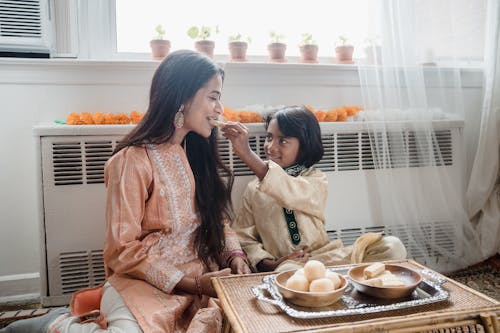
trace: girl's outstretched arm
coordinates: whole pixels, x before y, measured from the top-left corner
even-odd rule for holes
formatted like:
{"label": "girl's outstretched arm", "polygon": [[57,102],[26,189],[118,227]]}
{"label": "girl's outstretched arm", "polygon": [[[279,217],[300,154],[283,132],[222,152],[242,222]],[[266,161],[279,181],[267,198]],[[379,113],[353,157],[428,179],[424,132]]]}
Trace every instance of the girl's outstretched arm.
{"label": "girl's outstretched arm", "polygon": [[260,180],[264,178],[268,170],[268,166],[256,153],[251,150],[249,143],[249,132],[247,127],[238,122],[227,122],[221,129],[223,135],[229,140],[230,140],[233,148],[233,152],[249,167]]}

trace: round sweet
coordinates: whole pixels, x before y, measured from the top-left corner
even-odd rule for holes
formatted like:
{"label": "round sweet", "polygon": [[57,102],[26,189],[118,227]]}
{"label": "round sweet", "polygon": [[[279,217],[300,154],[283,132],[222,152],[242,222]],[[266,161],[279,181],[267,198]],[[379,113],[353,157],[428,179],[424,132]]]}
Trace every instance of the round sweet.
{"label": "round sweet", "polygon": [[305,277],[304,268],[301,268],[297,270],[294,274],[295,275],[300,275]]}
{"label": "round sweet", "polygon": [[309,291],[312,292],[327,292],[334,291],[335,289],[334,283],[329,279],[327,278],[320,278],[312,281],[309,286]]}
{"label": "round sweet", "polygon": [[325,275],[326,268],[322,262],[315,260],[309,260],[304,266],[304,274],[308,281],[312,281],[316,279],[323,278]]}
{"label": "round sweet", "polygon": [[309,289],[309,283],[307,279],[303,276],[299,275],[293,275],[287,280],[286,285],[287,288],[292,290],[297,291],[307,292]]}
{"label": "round sweet", "polygon": [[341,284],[341,280],[338,273],[337,273],[330,271],[326,271],[325,275],[325,279],[326,278],[330,279],[333,283],[334,285],[334,289],[338,289],[339,288]]}

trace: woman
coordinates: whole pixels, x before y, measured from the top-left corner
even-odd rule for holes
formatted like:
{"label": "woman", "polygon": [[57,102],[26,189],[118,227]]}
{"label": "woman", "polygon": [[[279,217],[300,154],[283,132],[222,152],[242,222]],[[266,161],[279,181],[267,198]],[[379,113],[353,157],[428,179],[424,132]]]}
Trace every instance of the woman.
{"label": "woman", "polygon": [[[217,332],[221,330],[221,312],[212,298],[216,295],[211,283],[211,277],[251,272],[234,232],[229,226],[229,212],[232,178],[229,171],[220,161],[217,148],[217,131],[212,122],[222,114],[221,93],[224,71],[206,56],[190,51],[178,51],[171,54],[161,63],[152,80],[149,108],[140,124],[120,142],[105,167],[105,180],[107,188],[107,201],[106,214],[107,228],[104,258],[108,278],[104,288],[100,305],[101,316],[92,322],[83,324],[75,317],[68,314],[60,316],[50,323],[46,332],[100,332],[104,329],[109,332]],[[226,182],[218,173],[223,170]]]}

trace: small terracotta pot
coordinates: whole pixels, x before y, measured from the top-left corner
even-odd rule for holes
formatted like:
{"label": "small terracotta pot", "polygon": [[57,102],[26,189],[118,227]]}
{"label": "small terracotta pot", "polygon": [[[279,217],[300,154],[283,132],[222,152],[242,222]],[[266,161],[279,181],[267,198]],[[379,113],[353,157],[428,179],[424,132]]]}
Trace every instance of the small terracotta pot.
{"label": "small terracotta pot", "polygon": [[318,63],[318,59],[317,57],[318,51],[318,47],[317,45],[307,44],[308,45],[304,45],[300,46],[301,59],[300,60],[301,63]]}
{"label": "small terracotta pot", "polygon": [[342,64],[352,64],[354,63],[352,59],[354,48],[352,45],[341,45],[343,46],[338,46],[335,48],[337,63]]}
{"label": "small terracotta pot", "polygon": [[171,44],[169,40],[165,40],[155,39],[150,41],[150,45],[152,52],[152,59],[155,60],[161,60],[168,55],[168,54],[170,50]]}
{"label": "small terracotta pot", "polygon": [[285,56],[286,48],[286,44],[282,43],[270,43],[269,45],[268,43],[269,61],[272,62],[286,62]]}
{"label": "small terracotta pot", "polygon": [[203,53],[212,58],[214,57],[214,54],[215,42],[210,40],[201,40],[195,42],[195,48],[198,52]]}
{"label": "small terracotta pot", "polygon": [[228,47],[229,47],[230,55],[230,61],[238,62],[242,62],[247,61],[246,56],[247,49],[248,47],[248,43],[243,41],[232,41],[234,42],[229,42]]}

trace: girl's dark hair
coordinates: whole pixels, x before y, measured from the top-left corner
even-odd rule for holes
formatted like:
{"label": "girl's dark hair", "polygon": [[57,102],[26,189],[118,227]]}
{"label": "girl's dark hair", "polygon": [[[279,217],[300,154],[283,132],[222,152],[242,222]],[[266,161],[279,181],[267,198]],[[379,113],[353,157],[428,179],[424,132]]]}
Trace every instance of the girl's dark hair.
{"label": "girl's dark hair", "polygon": [[271,120],[276,119],[279,128],[284,136],[298,138],[299,142],[299,151],[297,159],[297,164],[302,164],[306,167],[310,167],[320,161],[323,156],[324,150],[321,138],[321,132],[319,124],[313,113],[308,110],[305,106],[299,105],[301,106],[289,106],[267,116],[266,121],[266,131]]}
{"label": "girl's dark hair", "polygon": [[[215,75],[220,75],[224,80],[224,71],[208,57],[197,52],[185,50],[180,50],[172,53],[163,60],[154,74],[151,85],[149,107],[142,120],[116,147],[114,154],[127,146],[142,146],[149,143],[158,144],[167,142],[174,133],[174,117],[181,105],[186,103],[195,96],[196,92],[206,84]],[[196,232],[195,245],[199,257],[208,266],[211,259],[221,264],[224,241],[223,219],[231,215],[231,192],[233,181],[233,177],[228,167],[224,165],[220,159],[217,146],[217,128],[214,128],[208,140],[194,132],[189,132],[185,138],[186,154],[194,175],[196,192],[195,197],[196,205],[202,222]],[[222,179],[221,174],[225,176],[226,181]]]}

